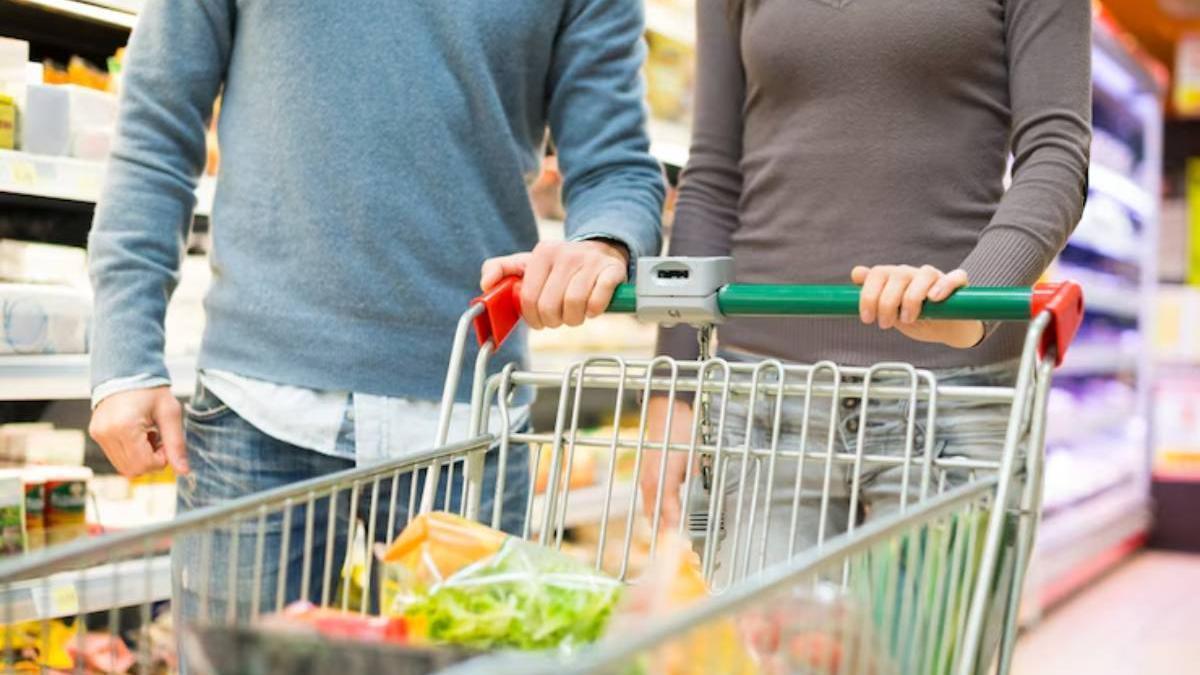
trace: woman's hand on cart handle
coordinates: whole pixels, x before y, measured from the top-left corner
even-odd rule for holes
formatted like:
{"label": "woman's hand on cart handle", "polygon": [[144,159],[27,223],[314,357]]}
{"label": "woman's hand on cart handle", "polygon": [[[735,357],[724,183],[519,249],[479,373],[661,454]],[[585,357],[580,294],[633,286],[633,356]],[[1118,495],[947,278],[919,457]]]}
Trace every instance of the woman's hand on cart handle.
{"label": "woman's hand on cart handle", "polygon": [[186,475],[189,471],[186,454],[181,407],[167,386],[119,392],[103,399],[94,410],[89,427],[89,434],[100,446],[114,467],[121,475],[132,478],[169,466],[180,475]]}
{"label": "woman's hand on cart handle", "polygon": [[929,264],[919,268],[907,265],[879,265],[874,267],[858,266],[852,270],[851,280],[862,287],[860,298],[860,318],[864,324],[876,324],[883,330],[895,329],[911,339],[922,342],[939,343],[962,349],[976,346],[984,337],[985,329],[981,320],[927,320],[919,318],[925,301],[941,302],[948,298],[957,290],[968,285],[967,273],[960,269],[945,273]]}
{"label": "woman's hand on cart handle", "polygon": [[693,421],[691,404],[676,399],[672,413],[670,429],[665,428],[670,401],[667,396],[655,396],[648,402],[647,419],[646,446],[638,479],[644,509],[648,518],[653,522],[661,476],[663,492],[660,527],[667,528],[677,527],[681,516],[681,487],[689,470],[687,453],[669,452],[664,472],[661,451],[651,448],[660,448],[665,433],[669,433],[669,441],[673,444],[687,444],[690,440]]}
{"label": "woman's hand on cart handle", "polygon": [[507,276],[522,276],[520,299],[522,317],[531,328],[556,328],[563,325],[578,326],[587,318],[599,316],[607,307],[617,286],[626,281],[629,255],[624,246],[615,241],[597,239],[571,242],[541,242],[533,251],[489,259],[482,265],[481,288],[485,293]]}

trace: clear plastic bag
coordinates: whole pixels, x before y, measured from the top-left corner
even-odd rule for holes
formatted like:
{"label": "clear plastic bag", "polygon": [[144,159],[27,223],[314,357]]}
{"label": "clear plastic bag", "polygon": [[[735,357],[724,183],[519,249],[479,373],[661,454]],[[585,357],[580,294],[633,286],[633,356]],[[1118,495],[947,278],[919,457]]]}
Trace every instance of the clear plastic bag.
{"label": "clear plastic bag", "polygon": [[515,538],[467,520],[446,514],[429,514],[417,518],[381,558],[383,613],[406,617],[412,638],[479,649],[570,650],[599,639],[621,596],[622,585],[565,554]]}

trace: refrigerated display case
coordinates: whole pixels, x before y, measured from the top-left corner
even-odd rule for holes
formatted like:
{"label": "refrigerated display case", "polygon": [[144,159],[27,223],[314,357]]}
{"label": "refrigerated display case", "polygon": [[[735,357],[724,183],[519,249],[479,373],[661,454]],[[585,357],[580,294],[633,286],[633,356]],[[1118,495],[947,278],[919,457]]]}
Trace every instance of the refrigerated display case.
{"label": "refrigerated display case", "polygon": [[1053,277],[1076,279],[1086,288],[1087,313],[1077,342],[1060,372],[1051,398],[1043,521],[1026,591],[1025,616],[1033,620],[1049,605],[1071,593],[1145,541],[1150,523],[1150,400],[1152,368],[1150,326],[1154,326],[1163,108],[1162,92],[1149,67],[1128,51],[1104,22],[1094,25],[1093,68],[1094,73],[1093,138],[1088,203],[1080,224],[1050,272]]}

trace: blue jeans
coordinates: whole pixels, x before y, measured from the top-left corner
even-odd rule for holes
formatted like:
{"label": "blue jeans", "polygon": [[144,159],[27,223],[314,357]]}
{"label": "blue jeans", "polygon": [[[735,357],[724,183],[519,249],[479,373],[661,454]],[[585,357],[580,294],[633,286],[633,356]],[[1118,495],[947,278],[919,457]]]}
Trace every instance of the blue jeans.
{"label": "blue jeans", "polygon": [[[255,513],[238,522],[236,533],[226,523],[210,533],[182,536],[172,543],[172,560],[180,619],[208,622],[244,621],[256,613],[271,613],[279,606],[303,599],[319,604],[325,598],[332,602],[341,589],[341,570],[347,554],[347,539],[353,537],[352,521],[366,523],[370,517],[373,482],[364,482],[351,519],[350,490],[340,491],[335,502],[334,537],[327,543],[331,500],[323,497],[313,503],[311,548],[305,550],[308,505],[300,499],[292,509],[285,551],[284,542],[285,517],[277,509],[263,519],[261,546],[259,542],[260,521]],[[219,504],[257,492],[276,488],[354,468],[354,461],[305,449],[271,438],[241,418],[214,395],[199,385],[186,413],[185,426],[191,475],[178,480],[178,510],[182,512]],[[510,447],[502,505],[501,528],[510,533],[521,534],[530,483],[528,452],[524,446]],[[390,475],[378,482],[375,541],[389,543],[406,522],[412,475],[403,475],[398,479],[394,531],[388,531],[392,483]],[[480,513],[491,515],[499,464],[497,451],[487,453]],[[464,473],[457,469],[451,491],[451,509],[458,509]],[[442,508],[447,491],[448,472],[443,469],[436,507]],[[303,587],[306,555],[309,562],[307,587]],[[417,498],[421,494],[423,476],[416,480]],[[352,433],[352,422],[342,433]]]}
{"label": "blue jeans", "polygon": [[[754,541],[766,547],[768,564],[791,558],[792,537],[797,552],[815,546],[822,532],[826,539],[846,531],[851,520],[860,522],[896,512],[904,500],[911,505],[918,500],[919,472],[910,469],[905,493],[904,467],[865,466],[857,479],[850,463],[833,466],[823,524],[820,495],[825,492],[823,462],[812,461],[799,468],[794,461],[778,463],[767,504],[765,475],[756,481],[753,463],[747,470],[747,487],[741,487],[741,460],[729,459],[720,483],[725,496],[723,514],[726,527],[733,526],[739,506],[745,519],[753,511],[759,520],[769,510],[770,532],[757,531]],[[915,420],[914,453],[921,457],[927,433],[933,433],[935,457],[998,461],[1002,454],[1011,405],[1000,403],[942,400],[938,406],[934,429],[926,429],[927,404],[919,402]],[[854,453],[858,447],[859,399],[846,398],[840,404],[836,415],[831,418],[828,401],[815,398],[809,413],[808,451],[814,455],[824,454],[832,420],[835,452]],[[908,409],[907,400],[872,400],[865,435],[866,452],[896,457],[904,452]],[[741,448],[749,431],[753,448],[769,447],[773,427],[774,405],[763,401],[755,408],[752,420],[745,396],[728,402],[724,437],[725,448]],[[1016,361],[936,371],[939,386],[1011,386],[1016,380]],[[799,448],[804,416],[804,397],[791,397],[784,400],[777,447],[792,450]],[[947,470],[944,477],[947,489],[965,482],[971,477],[965,470]],[[717,568],[730,566],[731,541],[717,548]],[[693,508],[707,509],[710,493],[696,489]],[[796,485],[800,486],[802,499],[797,508],[796,532],[790,531]],[[906,383],[905,379],[886,375],[880,379],[893,385]],[[857,513],[850,513],[851,496],[857,486]],[[744,533],[735,545],[744,552],[749,543]],[[741,360],[738,353],[725,353],[730,360]]]}

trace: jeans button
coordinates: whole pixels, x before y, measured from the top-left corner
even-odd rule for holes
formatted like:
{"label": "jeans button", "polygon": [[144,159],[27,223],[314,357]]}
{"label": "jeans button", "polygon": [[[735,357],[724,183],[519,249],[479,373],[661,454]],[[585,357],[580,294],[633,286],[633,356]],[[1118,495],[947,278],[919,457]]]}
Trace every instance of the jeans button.
{"label": "jeans button", "polygon": [[847,397],[842,400],[842,404],[845,409],[850,410],[856,409],[860,403],[860,399],[856,397]]}
{"label": "jeans button", "polygon": [[859,420],[856,416],[847,420],[846,425],[847,430],[851,433],[857,433],[859,429]]}

